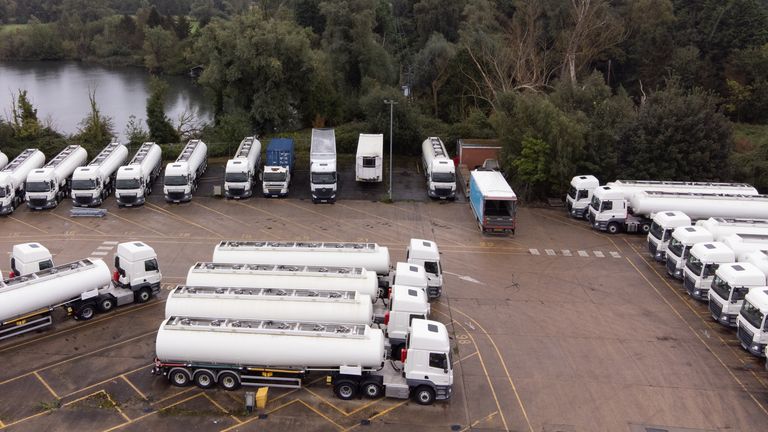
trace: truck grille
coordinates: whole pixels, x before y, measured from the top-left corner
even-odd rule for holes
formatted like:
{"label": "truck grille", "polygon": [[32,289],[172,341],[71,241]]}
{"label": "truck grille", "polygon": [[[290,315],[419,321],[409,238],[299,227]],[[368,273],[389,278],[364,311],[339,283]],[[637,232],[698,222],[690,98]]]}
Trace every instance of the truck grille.
{"label": "truck grille", "polygon": [[451,195],[452,191],[450,188],[436,188],[435,191],[435,195],[439,197],[447,197]]}
{"label": "truck grille", "polygon": [[692,296],[695,289],[695,281],[688,276],[687,274],[684,278],[684,284],[683,284],[687,292]]}
{"label": "truck grille", "polygon": [[317,198],[322,198],[320,199],[329,198],[333,195],[333,190],[329,188],[321,188],[319,189],[315,189],[314,193]]}
{"label": "truck grille", "polygon": [[137,195],[120,195],[119,201],[122,203],[130,204],[135,203],[137,199]]}
{"label": "truck grille", "polygon": [[588,208],[589,214],[588,218],[591,225],[594,225],[595,221],[595,215],[593,212],[589,211],[589,208]]}
{"label": "truck grille", "polygon": [[244,193],[244,188],[234,188],[230,187],[229,190],[229,194],[233,196],[242,196]]}
{"label": "truck grille", "polygon": [[172,200],[182,200],[184,197],[184,192],[168,192],[168,198]]}
{"label": "truck grille", "polygon": [[76,203],[79,205],[87,205],[91,203],[92,202],[92,198],[89,196],[76,196]]}
{"label": "truck grille", "polygon": [[748,349],[750,347],[753,341],[753,334],[749,330],[745,328],[739,323],[737,333],[738,338],[744,348]]}
{"label": "truck grille", "polygon": [[281,194],[281,190],[279,189],[267,189],[268,193],[268,194],[273,195],[277,195]]}
{"label": "truck grille", "polygon": [[676,261],[668,256],[667,257],[666,264],[666,268],[669,275],[674,275],[676,270],[677,265],[677,261]]}
{"label": "truck grille", "polygon": [[711,298],[710,299],[709,304],[709,308],[711,312],[713,317],[718,321],[722,314],[722,306],[718,301]]}
{"label": "truck grille", "polygon": [[32,198],[28,201],[32,207],[44,207],[46,204],[47,200],[44,198]]}
{"label": "truck grille", "polygon": [[648,248],[651,256],[654,257],[655,257],[657,250],[657,244],[649,240],[648,243]]}

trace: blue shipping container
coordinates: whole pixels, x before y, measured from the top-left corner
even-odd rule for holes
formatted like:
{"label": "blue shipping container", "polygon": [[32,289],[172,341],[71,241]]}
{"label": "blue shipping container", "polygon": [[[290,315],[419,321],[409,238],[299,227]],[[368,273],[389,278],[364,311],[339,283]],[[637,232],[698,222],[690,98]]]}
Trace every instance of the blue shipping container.
{"label": "blue shipping container", "polygon": [[286,138],[275,138],[270,140],[266,152],[266,161],[265,165],[270,166],[281,166],[293,171],[294,157],[294,143],[292,139]]}

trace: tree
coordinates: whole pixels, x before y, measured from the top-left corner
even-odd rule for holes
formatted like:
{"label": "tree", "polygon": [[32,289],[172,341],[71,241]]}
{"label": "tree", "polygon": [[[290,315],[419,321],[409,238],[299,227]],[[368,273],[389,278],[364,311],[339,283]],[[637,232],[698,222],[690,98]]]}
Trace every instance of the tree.
{"label": "tree", "polygon": [[111,118],[101,114],[96,101],[96,89],[91,89],[88,95],[90,106],[90,113],[81,122],[77,133],[73,138],[81,143],[91,154],[95,154],[99,149],[111,140],[114,135],[113,123]]}
{"label": "tree", "polygon": [[429,86],[431,92],[433,108],[435,117],[439,116],[438,93],[449,77],[449,69],[455,56],[457,51],[455,45],[448,42],[442,34],[438,33],[434,33],[427,42],[423,49],[415,56],[416,70],[416,83]]}
{"label": "tree", "polygon": [[392,111],[393,121],[393,145],[394,151],[400,154],[417,155],[422,150],[420,145],[424,138],[418,113],[412,105],[408,103],[399,90],[391,87],[375,86],[368,93],[361,97],[360,104],[367,126],[368,133],[384,133],[385,142],[389,142],[390,106],[384,103],[384,100],[393,100],[397,102]]}
{"label": "tree", "polygon": [[525,195],[544,196],[547,191],[550,169],[549,163],[550,147],[546,142],[541,139],[525,136],[522,141],[520,154],[511,161],[511,165],[519,181],[523,183],[526,191]]}
{"label": "tree", "polygon": [[413,11],[416,18],[416,29],[419,36],[419,42],[423,44],[427,42],[435,32],[439,33],[447,40],[454,43],[458,41],[458,30],[460,26],[462,13],[466,4],[466,0],[452,0],[447,2],[442,0],[421,0],[413,5]]}
{"label": "tree", "polygon": [[718,109],[718,100],[710,93],[697,89],[685,91],[675,82],[671,82],[666,89],[652,94],[640,108],[637,121],[626,130],[620,139],[621,143],[619,165],[623,174],[629,177],[665,180],[700,181],[729,180],[728,158],[731,151],[733,138],[729,121]]}
{"label": "tree", "polygon": [[179,56],[177,49],[177,41],[176,36],[172,32],[161,27],[153,27],[145,30],[145,38],[143,46],[144,58],[145,67],[151,72],[160,72],[167,69],[177,63]]}
{"label": "tree", "polygon": [[128,144],[129,148],[136,148],[145,142],[149,141],[149,133],[142,125],[142,119],[137,119],[135,115],[130,115],[124,131],[125,136],[128,138]]}
{"label": "tree", "polygon": [[167,84],[158,78],[152,77],[150,80],[150,95],[147,101],[147,106],[146,110],[147,118],[146,122],[149,129],[149,137],[151,141],[166,144],[175,143],[179,142],[180,138],[177,132],[166,115],[164,109],[164,98],[167,91]]}
{"label": "tree", "polygon": [[41,132],[41,126],[37,116],[37,110],[28,99],[26,90],[19,90],[15,101],[12,106],[12,116],[14,132],[17,137],[23,139],[28,139],[38,137]]}

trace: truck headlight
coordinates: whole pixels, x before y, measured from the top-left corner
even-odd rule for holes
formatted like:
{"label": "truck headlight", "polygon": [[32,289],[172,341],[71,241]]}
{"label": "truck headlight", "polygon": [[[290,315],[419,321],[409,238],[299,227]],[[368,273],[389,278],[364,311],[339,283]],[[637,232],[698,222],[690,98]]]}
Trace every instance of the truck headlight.
{"label": "truck headlight", "polygon": [[720,321],[725,322],[729,321],[728,320],[728,316],[724,314],[720,317]]}
{"label": "truck headlight", "polygon": [[698,296],[699,294],[700,296],[701,291],[697,289],[697,290],[694,291],[694,294]]}

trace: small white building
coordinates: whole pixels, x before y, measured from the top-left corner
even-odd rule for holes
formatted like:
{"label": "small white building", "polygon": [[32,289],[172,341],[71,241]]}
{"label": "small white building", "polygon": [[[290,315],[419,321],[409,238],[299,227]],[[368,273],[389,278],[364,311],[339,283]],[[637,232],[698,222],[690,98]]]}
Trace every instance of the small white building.
{"label": "small white building", "polygon": [[358,144],[356,156],[356,181],[361,182],[381,182],[383,178],[383,134],[360,134]]}

